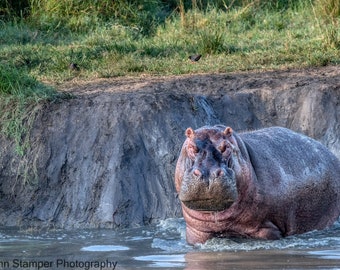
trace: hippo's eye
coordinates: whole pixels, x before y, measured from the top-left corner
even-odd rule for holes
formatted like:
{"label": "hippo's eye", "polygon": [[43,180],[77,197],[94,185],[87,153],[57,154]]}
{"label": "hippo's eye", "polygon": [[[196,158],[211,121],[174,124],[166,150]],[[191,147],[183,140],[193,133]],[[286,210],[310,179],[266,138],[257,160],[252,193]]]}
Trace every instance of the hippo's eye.
{"label": "hippo's eye", "polygon": [[218,148],[221,153],[224,153],[226,150],[226,145],[223,145]]}
{"label": "hippo's eye", "polygon": [[198,154],[198,150],[197,146],[193,145],[191,145],[190,144],[189,149],[191,152],[196,154],[197,152]]}
{"label": "hippo's eye", "polygon": [[222,154],[227,151],[228,147],[229,149],[230,147],[231,146],[224,141],[222,143],[218,148],[218,149]]}
{"label": "hippo's eye", "polygon": [[191,145],[188,145],[187,151],[190,158],[195,159],[196,154],[200,151],[199,150],[197,146],[195,145],[189,144]]}

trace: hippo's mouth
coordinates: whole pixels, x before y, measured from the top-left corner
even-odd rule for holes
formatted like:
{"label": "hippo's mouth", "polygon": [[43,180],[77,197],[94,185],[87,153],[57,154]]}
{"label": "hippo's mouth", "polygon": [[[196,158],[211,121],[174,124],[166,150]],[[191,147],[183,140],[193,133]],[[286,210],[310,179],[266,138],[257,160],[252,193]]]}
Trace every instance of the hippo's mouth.
{"label": "hippo's mouth", "polygon": [[231,200],[216,201],[215,199],[202,199],[200,200],[192,200],[182,201],[186,207],[196,211],[214,211],[212,212],[218,211],[222,211],[227,209],[235,202]]}

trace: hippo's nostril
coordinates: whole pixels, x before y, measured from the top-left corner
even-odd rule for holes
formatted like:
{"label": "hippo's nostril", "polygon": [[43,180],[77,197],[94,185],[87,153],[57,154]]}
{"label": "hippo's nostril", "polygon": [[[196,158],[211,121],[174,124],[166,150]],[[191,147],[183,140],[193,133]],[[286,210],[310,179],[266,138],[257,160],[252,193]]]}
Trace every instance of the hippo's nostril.
{"label": "hippo's nostril", "polygon": [[196,169],[193,171],[193,175],[197,177],[199,177],[203,174],[199,171],[201,170]]}
{"label": "hippo's nostril", "polygon": [[219,178],[217,177],[222,177],[224,175],[224,171],[221,169],[217,169],[214,173],[214,177]]}

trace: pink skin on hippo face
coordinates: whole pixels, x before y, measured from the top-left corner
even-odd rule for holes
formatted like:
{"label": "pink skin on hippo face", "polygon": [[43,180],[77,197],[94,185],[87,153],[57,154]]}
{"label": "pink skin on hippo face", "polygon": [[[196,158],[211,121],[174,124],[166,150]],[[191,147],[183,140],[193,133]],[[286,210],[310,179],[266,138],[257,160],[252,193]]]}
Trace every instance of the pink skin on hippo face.
{"label": "pink skin on hippo face", "polygon": [[176,189],[178,193],[187,227],[187,240],[188,244],[203,243],[212,237],[225,237],[234,236],[265,239],[278,239],[285,236],[317,229],[321,229],[332,224],[339,215],[340,209],[340,162],[324,147],[319,143],[307,137],[283,128],[270,128],[248,133],[236,134],[231,128],[219,125],[212,127],[205,127],[195,130],[188,128],[185,133],[187,138],[183,145],[176,167],[175,180]]}
{"label": "pink skin on hippo face", "polygon": [[237,161],[234,156],[236,151],[236,146],[230,141],[232,132],[231,128],[226,129],[223,133],[217,132],[212,132],[197,134],[190,128],[186,129],[187,143],[187,151],[189,168],[185,171],[179,189],[179,198],[184,205],[191,209],[199,211],[220,211],[229,207],[237,199],[237,192],[235,174],[232,168]]}

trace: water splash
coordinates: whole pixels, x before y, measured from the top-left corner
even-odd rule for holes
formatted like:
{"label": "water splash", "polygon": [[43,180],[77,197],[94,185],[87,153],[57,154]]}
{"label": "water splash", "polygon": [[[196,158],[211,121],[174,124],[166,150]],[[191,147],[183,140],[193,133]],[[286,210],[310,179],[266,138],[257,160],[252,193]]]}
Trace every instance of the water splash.
{"label": "water splash", "polygon": [[170,218],[159,222],[159,224],[157,225],[153,241],[152,242],[152,248],[158,248],[170,252],[187,252],[193,248],[187,244],[185,239],[186,231],[186,227],[185,222],[183,218],[179,219],[175,218]]}
{"label": "water splash", "polygon": [[271,240],[265,240],[229,238],[214,238],[203,244],[198,244],[193,247],[188,245],[185,240],[185,221],[182,219],[168,219],[159,223],[155,235],[159,235],[162,237],[154,237],[152,244],[152,248],[159,248],[165,251],[172,252],[182,252],[194,250],[209,251],[242,251],[265,250],[303,249],[320,248],[326,247],[329,248],[338,248],[340,245],[340,223],[336,222],[331,228],[320,231],[314,231],[299,235],[292,236],[273,241]]}

